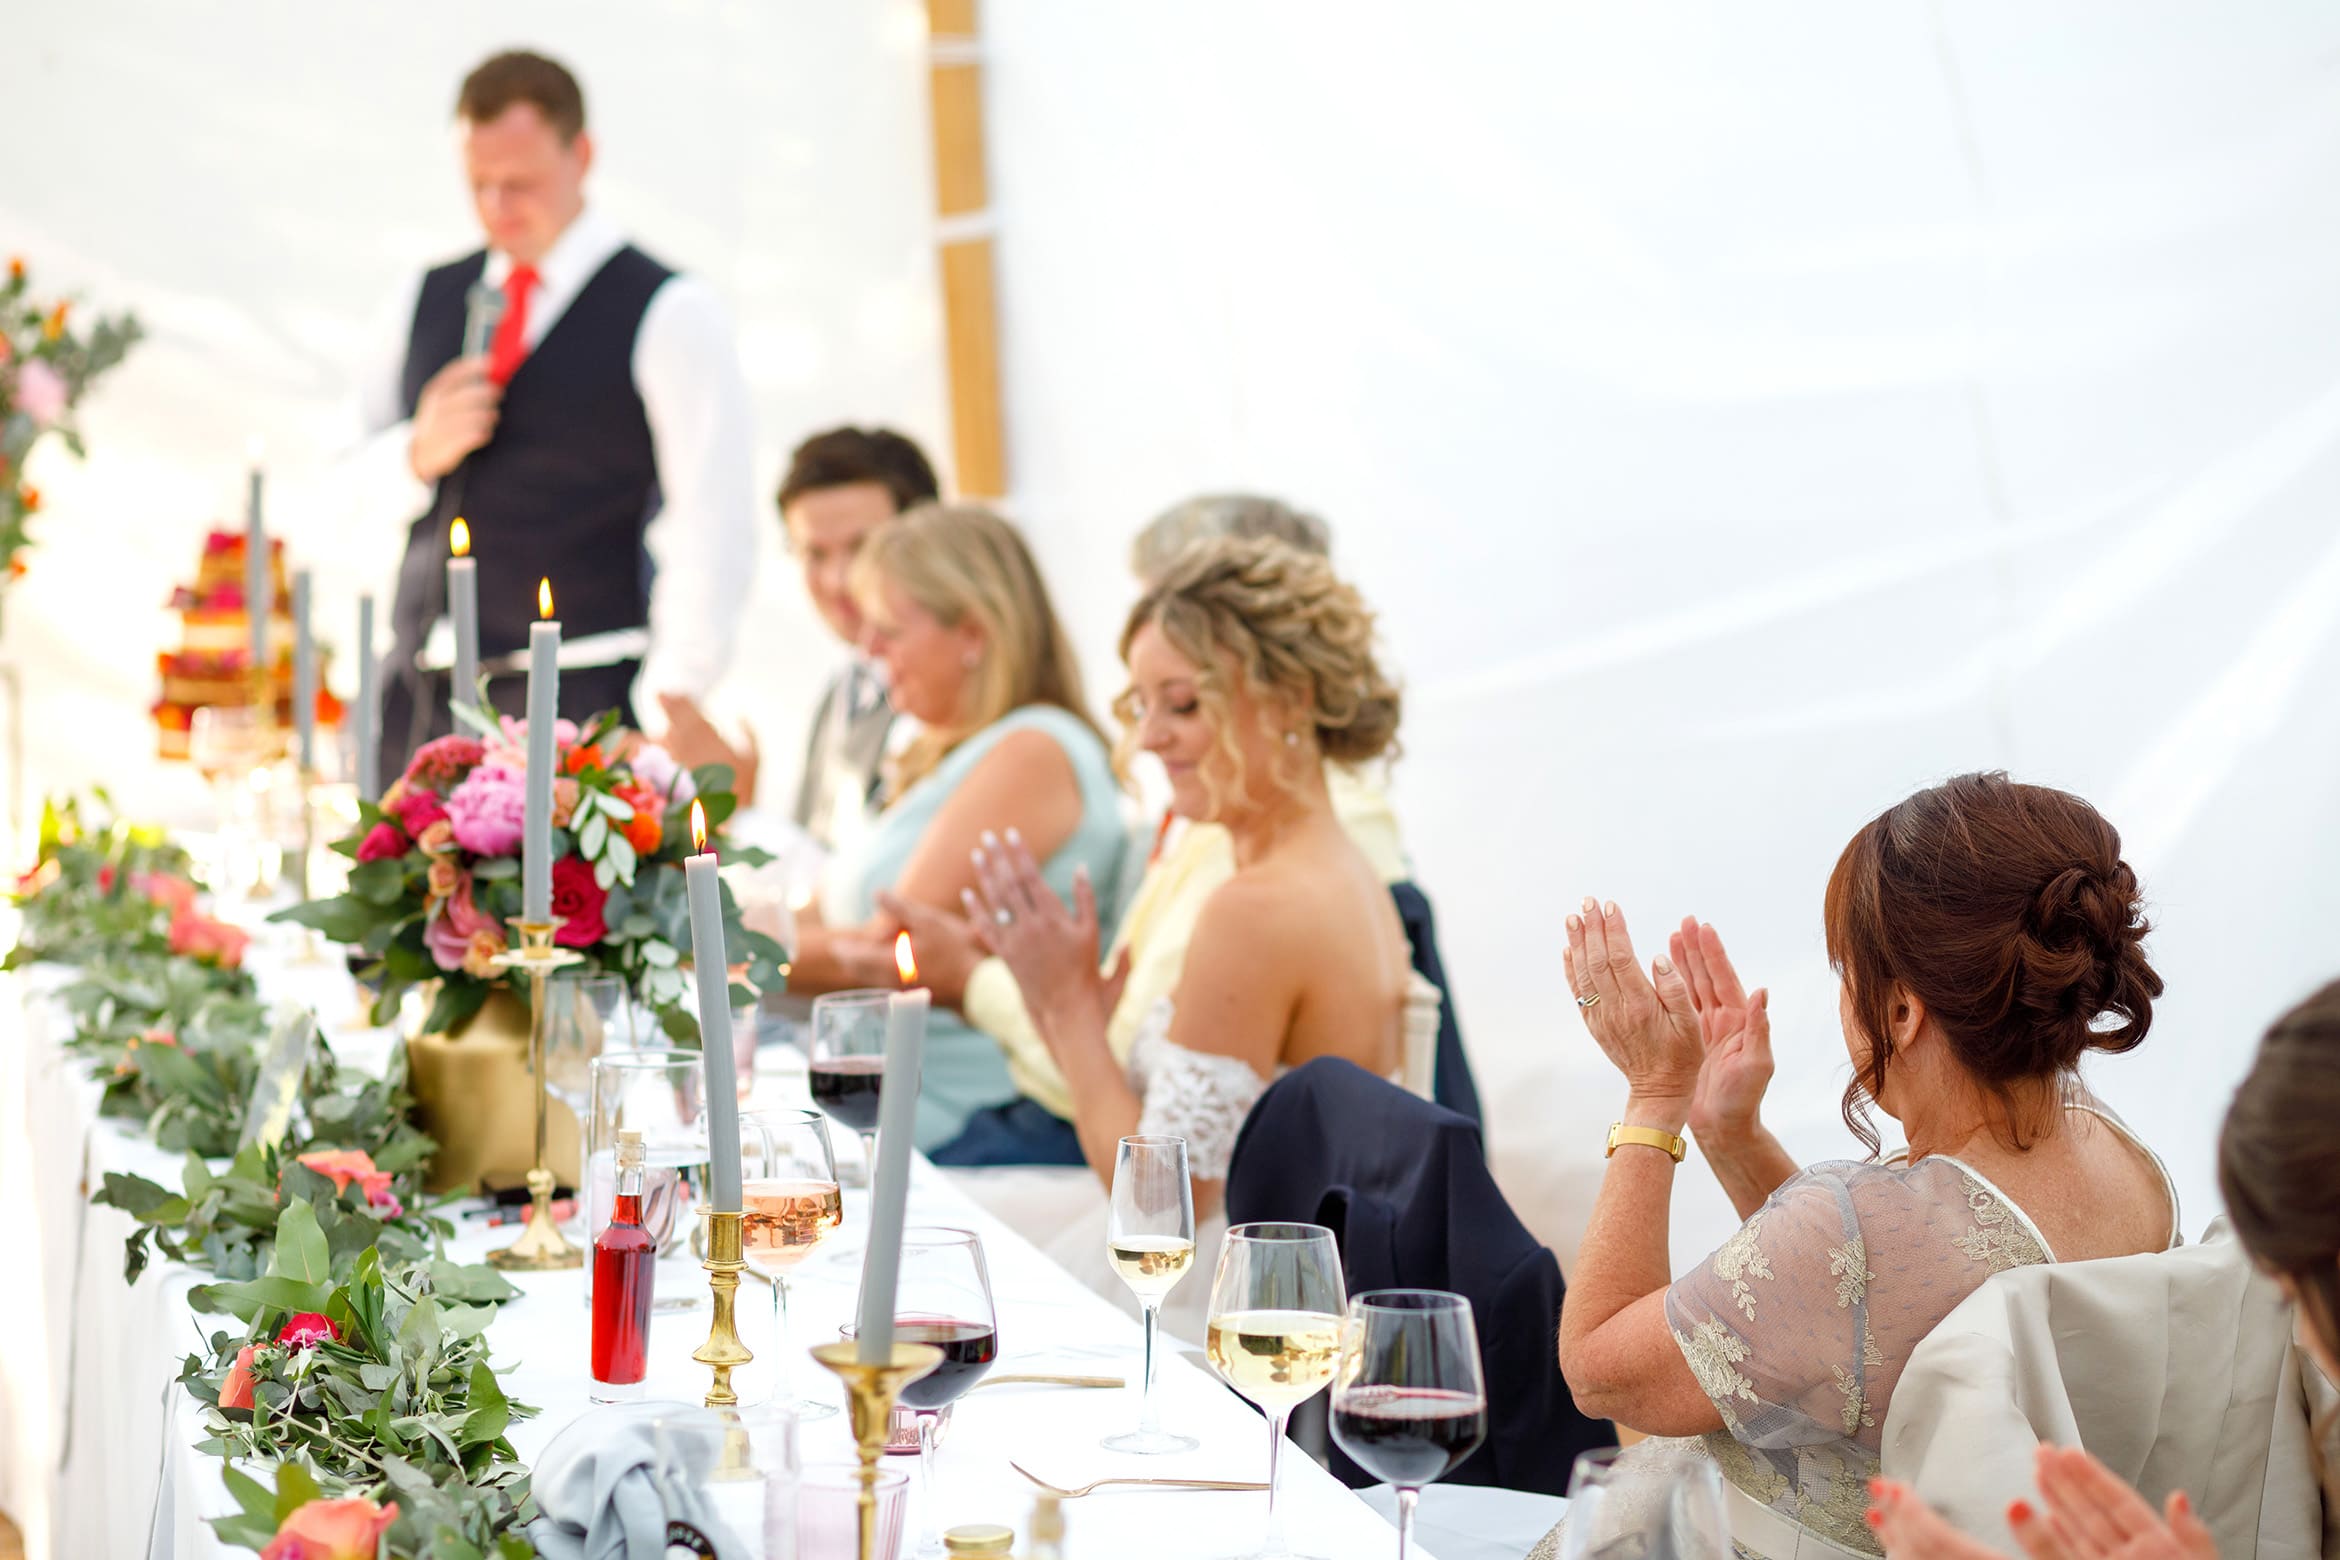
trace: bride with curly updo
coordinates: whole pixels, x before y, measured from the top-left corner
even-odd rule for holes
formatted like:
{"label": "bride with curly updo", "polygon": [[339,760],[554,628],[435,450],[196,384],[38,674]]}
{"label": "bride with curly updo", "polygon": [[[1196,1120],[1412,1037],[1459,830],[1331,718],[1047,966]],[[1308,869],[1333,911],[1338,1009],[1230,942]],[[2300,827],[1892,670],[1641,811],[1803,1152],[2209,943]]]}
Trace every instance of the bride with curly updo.
{"label": "bride with curly updo", "polygon": [[1201,909],[1174,994],[1150,1012],[1124,1067],[1106,1042],[1122,969],[1100,973],[1095,895],[1084,880],[1069,907],[1046,890],[1021,842],[1011,837],[976,853],[981,888],[966,905],[984,940],[1012,969],[1032,1018],[1071,1088],[1076,1129],[1088,1164],[1109,1183],[1119,1138],[1138,1132],[1185,1136],[1201,1214],[1219,1200],[1237,1134],[1252,1105],[1281,1071],[1331,1055],[1386,1076],[1400,1068],[1410,999],[1420,1003],[1405,937],[1385,883],[1345,832],[1328,797],[1325,762],[1366,763],[1394,749],[1400,694],[1375,658],[1373,615],[1323,558],[1272,540],[1224,538],[1188,548],[1132,609],[1120,644],[1131,682],[1116,706],[1125,726],[1122,750],[1152,753],[1166,770],[1177,814],[1226,827],[1237,867]]}

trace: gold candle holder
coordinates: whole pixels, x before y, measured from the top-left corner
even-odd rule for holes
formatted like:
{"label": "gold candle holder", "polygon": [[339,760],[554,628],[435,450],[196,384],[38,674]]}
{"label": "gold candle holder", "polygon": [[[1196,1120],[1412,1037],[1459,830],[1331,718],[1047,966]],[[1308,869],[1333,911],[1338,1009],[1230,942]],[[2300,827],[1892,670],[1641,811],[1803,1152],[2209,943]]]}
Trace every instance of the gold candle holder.
{"label": "gold candle holder", "polygon": [[858,1341],[848,1340],[812,1346],[813,1358],[845,1381],[849,1424],[855,1440],[860,1467],[860,1493],[858,1499],[859,1560],[875,1560],[877,1507],[876,1490],[879,1460],[889,1436],[892,1413],[900,1389],[932,1372],[942,1361],[942,1351],[934,1345],[894,1342],[890,1361],[867,1365],[860,1360]]}
{"label": "gold candle holder", "polygon": [[560,1233],[551,1210],[555,1178],[546,1162],[548,1097],[544,1070],[549,1018],[547,988],[550,975],[556,969],[582,961],[582,955],[552,943],[560,920],[543,923],[512,920],[518,945],[493,959],[496,969],[526,971],[530,984],[530,1068],[534,1081],[534,1156],[527,1180],[532,1200],[523,1234],[509,1247],[490,1253],[488,1261],[501,1270],[544,1271],[580,1268],[584,1255]]}
{"label": "gold candle holder", "polygon": [[733,1369],[751,1362],[753,1355],[739,1335],[736,1324],[736,1293],[745,1265],[743,1250],[743,1211],[707,1211],[706,1256],[702,1264],[708,1273],[712,1305],[710,1332],[705,1342],[694,1352],[693,1359],[712,1368],[713,1380],[703,1403],[710,1408],[736,1407],[738,1399],[730,1380]]}

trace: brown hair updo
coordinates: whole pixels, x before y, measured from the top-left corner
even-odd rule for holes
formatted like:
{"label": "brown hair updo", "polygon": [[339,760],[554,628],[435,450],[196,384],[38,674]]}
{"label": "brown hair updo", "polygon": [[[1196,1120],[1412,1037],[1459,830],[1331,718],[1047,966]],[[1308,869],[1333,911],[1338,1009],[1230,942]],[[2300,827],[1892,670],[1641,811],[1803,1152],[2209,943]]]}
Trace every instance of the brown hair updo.
{"label": "brown hair updo", "polygon": [[2135,873],[2120,855],[2119,834],[2087,801],[2063,791],[2013,782],[2002,771],[1963,775],[1910,796],[1864,826],[1844,849],[1828,882],[1824,910],[1829,958],[1850,992],[1851,1010],[1870,1051],[1843,1098],[1844,1120],[1874,1154],[1879,1144],[1865,1106],[1880,1095],[1893,1054],[1890,1017],[1896,983],[1923,1002],[1963,1068],[2005,1106],[2011,1147],[2024,1147],[2041,1121],[2024,1121],[2014,1085],[2067,1076],[2087,1051],[2126,1052],[2144,1041],[2163,984],[2141,948],[2148,931]]}
{"label": "brown hair updo", "polygon": [[2334,981],[2282,1016],[2267,1033],[2226,1117],[2219,1143],[2219,1186],[2239,1240],[2255,1261],[2293,1280],[2309,1323],[2329,1351],[2340,1356],[2340,981]]}
{"label": "brown hair updo", "polygon": [[[1223,668],[1229,660],[1253,697],[1290,699],[1304,711],[1324,759],[1354,765],[1395,751],[1402,695],[1375,658],[1373,615],[1355,589],[1337,577],[1327,559],[1271,538],[1224,537],[1186,547],[1143,595],[1127,618],[1119,648],[1125,662],[1137,633],[1150,624],[1197,667],[1198,693],[1219,728],[1219,745],[1234,757]],[[1118,705],[1128,731],[1135,731],[1127,694]]]}

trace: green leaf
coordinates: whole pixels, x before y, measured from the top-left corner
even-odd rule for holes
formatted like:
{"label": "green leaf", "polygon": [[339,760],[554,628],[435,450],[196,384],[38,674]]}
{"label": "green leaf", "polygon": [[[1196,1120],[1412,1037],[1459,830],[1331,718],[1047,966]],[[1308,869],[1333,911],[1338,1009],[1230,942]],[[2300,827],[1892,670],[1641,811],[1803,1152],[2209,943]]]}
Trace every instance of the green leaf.
{"label": "green leaf", "polygon": [[482,1360],[474,1364],[470,1377],[469,1399],[471,1411],[464,1421],[459,1437],[460,1444],[466,1447],[492,1441],[502,1435],[510,1420],[509,1405],[486,1362]]}
{"label": "green leaf", "polygon": [[429,1265],[433,1293],[443,1299],[462,1302],[496,1303],[518,1298],[521,1292],[495,1269],[487,1264],[460,1265],[435,1257]]}
{"label": "green leaf", "polygon": [[519,873],[521,864],[516,857],[479,858],[473,865],[472,874],[475,881],[497,881],[516,877]]}
{"label": "green leaf", "polygon": [[270,1276],[286,1278],[310,1285],[328,1285],[331,1280],[331,1260],[327,1240],[310,1203],[295,1200],[287,1204],[277,1222],[275,1251],[270,1267]]}
{"label": "green leaf", "polygon": [[345,895],[286,908],[267,917],[272,922],[282,922],[310,927],[334,942],[346,944],[362,943],[369,933],[384,922],[383,909],[353,895]]}
{"label": "green leaf", "polygon": [[272,1535],[276,1526],[275,1513],[276,1506],[274,1494],[255,1479],[239,1470],[231,1463],[222,1468],[223,1480],[245,1514],[268,1523]]}
{"label": "green leaf", "polygon": [[407,872],[403,859],[393,858],[358,864],[349,874],[349,892],[366,903],[378,907],[396,906],[405,898]]}
{"label": "green leaf", "polygon": [[386,1391],[398,1378],[401,1372],[397,1366],[384,1362],[370,1361],[360,1365],[359,1374],[362,1385],[374,1392]]}
{"label": "green leaf", "polygon": [[280,1276],[265,1276],[254,1280],[199,1286],[190,1292],[190,1303],[198,1312],[225,1311],[247,1320],[255,1319],[261,1312],[270,1310],[292,1313],[322,1311],[329,1296],[325,1287]]}
{"label": "green leaf", "polygon": [[633,880],[637,864],[637,855],[630,841],[624,835],[613,833],[608,839],[605,858],[614,868],[620,880],[629,883]]}
{"label": "green leaf", "polygon": [[198,1202],[207,1195],[215,1184],[215,1178],[207,1162],[199,1155],[188,1153],[183,1170],[183,1186],[189,1202]]}
{"label": "green leaf", "polygon": [[322,1493],[308,1469],[297,1461],[278,1464],[274,1516],[279,1527],[297,1510],[308,1502],[322,1498]]}
{"label": "green leaf", "polygon": [[579,833],[579,850],[588,860],[599,859],[610,838],[609,825],[597,811],[584,824]]}
{"label": "green leaf", "polygon": [[110,1171],[105,1174],[102,1189],[91,1196],[91,1202],[121,1209],[149,1223],[148,1214],[176,1203],[183,1218],[187,1200],[175,1195],[153,1182],[132,1174]]}

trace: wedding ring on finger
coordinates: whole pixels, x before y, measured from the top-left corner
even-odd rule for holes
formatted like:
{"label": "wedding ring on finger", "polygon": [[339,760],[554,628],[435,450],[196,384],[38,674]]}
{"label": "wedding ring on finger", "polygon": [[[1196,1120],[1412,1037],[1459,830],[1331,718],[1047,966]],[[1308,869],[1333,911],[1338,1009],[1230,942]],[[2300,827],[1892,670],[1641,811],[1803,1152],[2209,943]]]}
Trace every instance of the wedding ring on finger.
{"label": "wedding ring on finger", "polygon": [[1589,1009],[1601,1001],[1600,994],[1596,992],[1588,996],[1580,996],[1575,999],[1577,1006],[1581,1009]]}
{"label": "wedding ring on finger", "polygon": [[1010,927],[1014,922],[1016,916],[1009,908],[1003,905],[994,908],[992,914],[996,925],[1002,928]]}

